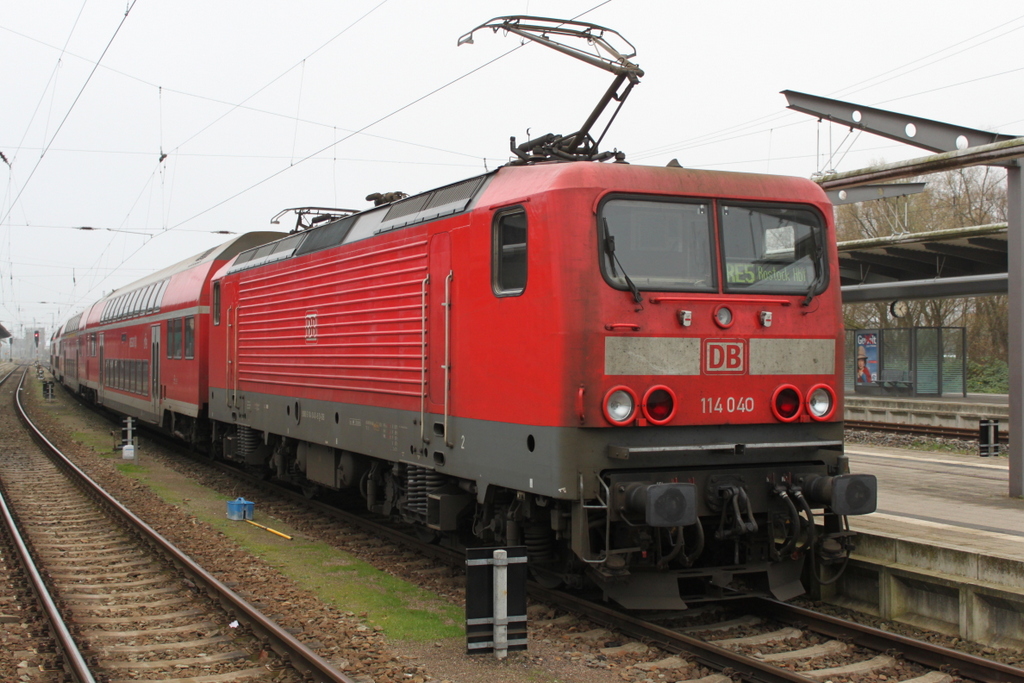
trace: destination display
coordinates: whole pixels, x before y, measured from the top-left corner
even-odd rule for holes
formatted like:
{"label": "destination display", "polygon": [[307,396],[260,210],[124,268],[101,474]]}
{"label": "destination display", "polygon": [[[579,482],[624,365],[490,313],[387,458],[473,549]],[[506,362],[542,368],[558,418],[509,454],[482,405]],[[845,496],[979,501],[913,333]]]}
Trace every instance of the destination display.
{"label": "destination display", "polygon": [[802,259],[794,263],[738,262],[732,259],[726,263],[726,280],[728,284],[743,285],[751,285],[757,283],[777,283],[781,285],[806,286],[814,279],[813,266],[809,259]]}

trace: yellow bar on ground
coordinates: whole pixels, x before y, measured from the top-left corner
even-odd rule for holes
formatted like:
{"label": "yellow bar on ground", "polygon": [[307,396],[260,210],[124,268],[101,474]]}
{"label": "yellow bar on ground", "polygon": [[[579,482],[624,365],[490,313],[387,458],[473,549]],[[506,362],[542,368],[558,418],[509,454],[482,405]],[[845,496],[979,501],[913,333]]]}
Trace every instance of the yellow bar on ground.
{"label": "yellow bar on ground", "polygon": [[293,537],[260,524],[254,522],[250,520],[243,520],[248,523],[262,529],[279,536],[289,540],[293,540]]}

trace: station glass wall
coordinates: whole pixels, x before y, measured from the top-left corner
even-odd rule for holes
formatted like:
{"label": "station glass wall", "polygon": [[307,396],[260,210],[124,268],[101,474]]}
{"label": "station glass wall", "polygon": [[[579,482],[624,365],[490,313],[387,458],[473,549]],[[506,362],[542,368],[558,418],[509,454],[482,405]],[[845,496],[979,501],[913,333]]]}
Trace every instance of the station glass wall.
{"label": "station glass wall", "polygon": [[966,330],[962,327],[919,327],[846,331],[846,352],[844,386],[847,392],[883,395],[938,396],[953,394],[966,395]]}

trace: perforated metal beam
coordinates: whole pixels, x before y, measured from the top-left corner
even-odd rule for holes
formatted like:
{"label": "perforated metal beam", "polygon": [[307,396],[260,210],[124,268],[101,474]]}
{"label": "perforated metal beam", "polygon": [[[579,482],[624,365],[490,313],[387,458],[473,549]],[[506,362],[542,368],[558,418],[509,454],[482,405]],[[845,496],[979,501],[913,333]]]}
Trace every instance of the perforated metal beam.
{"label": "perforated metal beam", "polygon": [[788,108],[820,118],[859,129],[935,152],[947,152],[985,145],[1010,139],[1016,137],[959,126],[842,101],[787,90],[782,92],[789,103]]}

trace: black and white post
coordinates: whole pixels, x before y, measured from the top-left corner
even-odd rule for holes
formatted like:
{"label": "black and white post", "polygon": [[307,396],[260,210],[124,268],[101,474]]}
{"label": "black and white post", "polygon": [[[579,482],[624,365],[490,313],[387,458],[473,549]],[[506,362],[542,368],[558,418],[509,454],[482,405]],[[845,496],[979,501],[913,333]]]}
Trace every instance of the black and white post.
{"label": "black and white post", "polygon": [[509,652],[527,649],[526,585],[527,569],[527,559],[525,546],[508,548],[477,548],[467,550],[466,616],[467,654],[480,654],[491,652],[499,659],[506,658]]}

